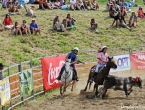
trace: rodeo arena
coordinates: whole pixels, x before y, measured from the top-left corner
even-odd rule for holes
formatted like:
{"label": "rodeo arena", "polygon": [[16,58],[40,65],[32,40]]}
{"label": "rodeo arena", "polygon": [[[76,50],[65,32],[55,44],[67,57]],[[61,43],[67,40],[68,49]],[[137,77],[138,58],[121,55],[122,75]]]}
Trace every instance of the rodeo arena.
{"label": "rodeo arena", "polygon": [[[30,60],[3,67],[6,65],[0,62],[0,108],[3,110],[67,110],[145,110],[145,50],[145,46],[120,47],[112,48],[108,47],[103,44],[100,48],[100,50],[83,50],[82,48],[74,47],[70,52],[62,54],[55,54],[51,56],[39,57]],[[38,30],[32,29],[40,34],[40,30],[36,27]],[[24,107],[24,109],[18,108],[20,107]],[[97,27],[95,31],[98,32]],[[126,27],[130,30],[130,28]],[[17,26],[13,27],[16,28]],[[20,32],[20,30],[17,31]]]}
{"label": "rodeo arena", "polygon": [[[99,80],[96,76],[97,82],[94,78],[94,82],[90,83],[89,81],[90,79],[90,75],[94,73],[94,64],[96,68],[95,54],[98,52],[94,50],[86,51],[80,51],[79,56],[85,59],[86,63],[82,64],[77,64],[75,65],[78,71],[79,81],[72,80],[71,69],[69,70],[65,69],[64,72],[60,81],[56,79],[58,76],[61,69],[63,65],[70,65],[69,61],[65,61],[66,55],[55,55],[53,56],[36,58],[29,61],[22,62],[18,64],[12,65],[8,67],[1,71],[3,74],[7,74],[7,77],[3,78],[0,82],[1,86],[1,101],[2,109],[6,109],[11,110],[20,104],[24,104],[26,109],[24,110],[30,110],[34,109],[39,110],[55,110],[57,109],[62,110],[66,109],[67,110],[81,109],[90,110],[95,109],[100,110],[104,110],[108,109],[113,110],[126,110],[130,108],[136,110],[144,110],[145,108],[144,104],[145,100],[144,90],[145,90],[144,78],[145,78],[144,72],[145,68],[145,52],[145,47],[122,48],[109,48],[107,53],[113,57],[109,57],[109,60],[106,65],[103,69],[99,71],[102,75],[105,74],[101,72],[106,71],[105,67],[110,69],[109,75],[102,83],[97,83],[101,78],[101,76]],[[48,98],[42,103],[37,105],[37,95],[47,95],[44,93],[55,90],[54,94],[48,99]],[[26,105],[27,101],[31,101],[34,105],[36,102],[35,106]],[[33,62],[38,60],[39,64],[34,66]],[[58,89],[62,83],[63,85],[62,90]],[[120,89],[116,90],[111,87],[120,87]],[[143,51],[134,51],[135,48]],[[66,87],[68,83],[71,86]],[[106,88],[108,89],[107,94],[105,89]],[[105,93],[103,97],[103,92],[106,92]],[[98,92],[96,95],[96,91]],[[99,78],[99,72],[98,75]],[[108,79],[111,78],[111,80]]]}

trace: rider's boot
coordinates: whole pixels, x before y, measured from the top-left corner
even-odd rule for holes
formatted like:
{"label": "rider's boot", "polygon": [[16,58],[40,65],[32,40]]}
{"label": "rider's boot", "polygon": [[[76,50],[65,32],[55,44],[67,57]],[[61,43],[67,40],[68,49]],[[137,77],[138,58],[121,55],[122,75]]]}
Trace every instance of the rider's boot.
{"label": "rider's boot", "polygon": [[93,83],[94,80],[98,73],[96,71],[93,76],[90,80],[89,82]]}
{"label": "rider's boot", "polygon": [[77,72],[74,68],[74,72],[76,76],[76,81],[79,81],[77,73]]}
{"label": "rider's boot", "polygon": [[59,80],[61,80],[61,76],[64,70],[63,68],[62,68],[59,75],[56,79]]}

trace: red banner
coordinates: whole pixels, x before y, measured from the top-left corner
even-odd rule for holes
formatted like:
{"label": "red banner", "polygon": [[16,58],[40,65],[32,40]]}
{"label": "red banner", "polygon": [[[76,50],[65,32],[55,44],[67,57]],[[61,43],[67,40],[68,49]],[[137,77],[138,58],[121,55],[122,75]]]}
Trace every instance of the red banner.
{"label": "red banner", "polygon": [[145,70],[145,53],[136,53],[134,54],[130,54],[131,64],[131,69],[134,70]]}
{"label": "red banner", "polygon": [[45,58],[42,58],[41,63],[42,61],[42,69],[43,79],[44,77],[43,81],[44,85],[44,90],[46,91],[50,90],[54,88],[58,88],[60,85],[60,81],[56,80],[56,79],[58,76],[62,66],[63,66],[65,62],[65,57],[67,56],[63,55],[65,56],[57,56]]}

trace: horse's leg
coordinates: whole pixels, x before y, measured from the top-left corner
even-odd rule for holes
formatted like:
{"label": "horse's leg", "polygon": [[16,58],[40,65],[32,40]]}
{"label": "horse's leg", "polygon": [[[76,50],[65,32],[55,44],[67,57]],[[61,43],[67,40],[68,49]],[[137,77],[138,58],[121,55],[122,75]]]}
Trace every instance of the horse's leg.
{"label": "horse's leg", "polygon": [[94,93],[95,89],[96,84],[94,84],[94,87],[93,91]]}
{"label": "horse's leg", "polygon": [[96,92],[95,93],[96,98],[98,94],[98,83],[95,83]]}
{"label": "horse's leg", "polygon": [[73,81],[71,90],[73,93],[73,88],[75,81]]}
{"label": "horse's leg", "polygon": [[91,88],[91,84],[93,83],[89,82],[89,90]]}
{"label": "horse's leg", "polygon": [[85,91],[86,91],[89,83],[89,79],[87,82],[87,84],[84,90]]}
{"label": "horse's leg", "polygon": [[66,92],[66,89],[69,85],[69,83],[65,83],[67,84],[64,86],[63,92]]}
{"label": "horse's leg", "polygon": [[63,94],[62,89],[62,84],[60,84],[60,94],[62,95]]}
{"label": "horse's leg", "polygon": [[102,99],[105,98],[105,95],[107,91],[107,89],[104,89],[103,92],[101,99],[102,97]]}

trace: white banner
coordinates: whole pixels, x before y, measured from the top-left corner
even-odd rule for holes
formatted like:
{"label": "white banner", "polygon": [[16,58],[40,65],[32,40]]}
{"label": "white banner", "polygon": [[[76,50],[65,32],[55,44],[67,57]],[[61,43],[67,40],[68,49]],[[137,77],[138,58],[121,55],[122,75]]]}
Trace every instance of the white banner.
{"label": "white banner", "polygon": [[114,56],[115,63],[117,64],[117,69],[111,69],[110,72],[116,72],[121,71],[130,70],[130,58],[129,54],[124,54],[126,55],[122,55]]}

